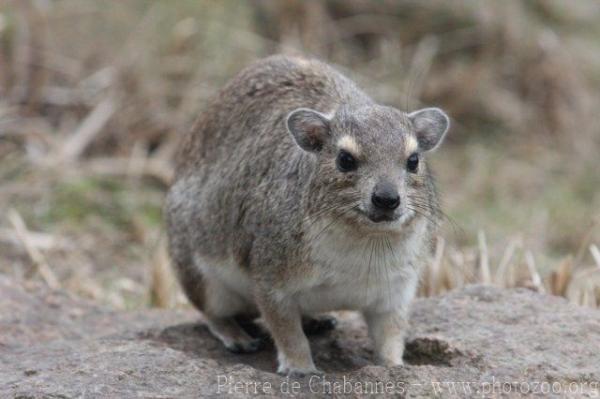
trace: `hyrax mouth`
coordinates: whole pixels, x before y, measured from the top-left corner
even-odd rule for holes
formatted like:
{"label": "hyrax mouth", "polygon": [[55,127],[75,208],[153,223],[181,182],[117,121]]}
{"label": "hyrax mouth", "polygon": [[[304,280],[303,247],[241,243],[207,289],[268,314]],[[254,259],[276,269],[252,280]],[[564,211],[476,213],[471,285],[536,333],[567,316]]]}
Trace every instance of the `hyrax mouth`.
{"label": "hyrax mouth", "polygon": [[384,212],[368,212],[361,209],[357,207],[357,212],[362,216],[366,218],[370,221],[376,223],[393,222],[399,220],[402,215],[401,214]]}
{"label": "hyrax mouth", "polygon": [[388,222],[392,222],[398,220],[400,217],[400,215],[390,215],[382,214],[378,215],[376,214],[374,215],[370,215],[368,216],[371,221],[375,223]]}

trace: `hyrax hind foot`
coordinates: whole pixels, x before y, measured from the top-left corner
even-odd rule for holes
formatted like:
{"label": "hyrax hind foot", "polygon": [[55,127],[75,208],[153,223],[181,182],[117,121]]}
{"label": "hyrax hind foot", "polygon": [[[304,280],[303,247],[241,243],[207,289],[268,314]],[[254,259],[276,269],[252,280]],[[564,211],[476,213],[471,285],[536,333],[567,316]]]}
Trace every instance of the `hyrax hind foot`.
{"label": "hyrax hind foot", "polygon": [[248,353],[252,353],[256,352],[260,350],[264,347],[264,340],[257,338],[253,338],[249,341],[241,342],[234,342],[230,345],[225,348],[233,353],[239,354]]}
{"label": "hyrax hind foot", "polygon": [[272,343],[272,339],[270,334],[268,330],[262,325],[256,321],[256,317],[252,316],[240,315],[235,317],[236,322],[241,326],[244,331],[252,337],[261,340],[265,345],[268,343]]}
{"label": "hyrax hind foot", "polygon": [[306,335],[319,335],[328,332],[336,328],[337,323],[337,319],[335,317],[328,315],[323,316],[315,317],[303,317],[302,322],[303,331],[304,331]]}
{"label": "hyrax hind foot", "polygon": [[260,338],[254,338],[247,333],[236,321],[233,317],[219,318],[211,318],[207,317],[207,325],[212,334],[222,342],[226,348],[228,350],[234,353],[252,353],[258,351],[264,347],[264,340]]}

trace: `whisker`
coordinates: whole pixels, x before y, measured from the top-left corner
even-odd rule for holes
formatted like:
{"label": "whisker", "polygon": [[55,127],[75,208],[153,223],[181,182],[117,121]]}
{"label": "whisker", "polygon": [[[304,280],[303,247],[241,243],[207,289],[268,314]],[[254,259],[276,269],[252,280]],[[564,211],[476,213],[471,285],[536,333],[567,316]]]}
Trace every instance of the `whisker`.
{"label": "whisker", "polygon": [[410,206],[407,206],[407,210],[408,209],[414,212],[418,215],[423,217],[433,224],[433,225],[437,227],[440,226],[440,221],[434,218],[430,215],[417,208],[414,208]]}
{"label": "whisker", "polygon": [[321,235],[322,234],[331,227],[336,224],[340,221],[342,217],[350,211],[356,208],[356,206],[351,206],[344,210],[336,217],[321,230],[317,235],[312,238],[312,240],[317,240]]}

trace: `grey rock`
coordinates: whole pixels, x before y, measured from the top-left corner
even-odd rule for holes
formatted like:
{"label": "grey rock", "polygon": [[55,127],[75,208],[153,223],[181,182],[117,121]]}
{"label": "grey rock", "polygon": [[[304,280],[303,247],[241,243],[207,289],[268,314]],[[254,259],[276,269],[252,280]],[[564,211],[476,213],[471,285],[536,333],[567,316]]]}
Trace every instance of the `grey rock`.
{"label": "grey rock", "polygon": [[407,342],[406,366],[387,368],[372,365],[372,350],[363,323],[354,313],[344,312],[336,314],[340,322],[335,330],[322,336],[310,337],[316,365],[325,371],[324,375],[291,380],[275,374],[275,353],[272,346],[256,354],[237,355],[227,352],[208,332],[197,313],[190,310],[115,312],[60,292],[52,292],[39,285],[0,278],[0,398],[133,398],[268,397],[353,397],[376,393],[374,397],[515,397],[528,396],[551,397],[600,397],[600,311],[568,304],[564,299],[539,294],[523,289],[503,290],[491,287],[474,286],[439,297],[415,300],[412,312],[412,330]]}

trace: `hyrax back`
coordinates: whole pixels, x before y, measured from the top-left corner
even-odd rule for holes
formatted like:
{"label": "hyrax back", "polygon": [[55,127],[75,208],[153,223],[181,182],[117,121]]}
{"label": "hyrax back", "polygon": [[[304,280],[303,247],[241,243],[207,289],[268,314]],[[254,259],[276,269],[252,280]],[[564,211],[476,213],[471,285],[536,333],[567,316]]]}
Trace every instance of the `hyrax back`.
{"label": "hyrax back", "polygon": [[303,373],[316,371],[300,319],[330,310],[353,309],[362,311],[368,322],[380,362],[401,365],[407,306],[415,292],[422,258],[426,255],[438,216],[438,206],[424,154],[438,146],[448,128],[448,117],[439,109],[429,108],[408,114],[376,103],[335,69],[315,60],[276,56],[255,63],[233,78],[215,97],[183,141],[178,159],[176,179],[167,196],[166,213],[171,257],[187,296],[203,313],[212,332],[231,350],[246,351],[258,349],[258,343],[236,321],[236,317],[261,315],[276,343],[281,373]]}

